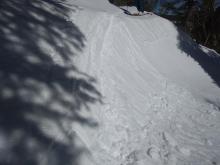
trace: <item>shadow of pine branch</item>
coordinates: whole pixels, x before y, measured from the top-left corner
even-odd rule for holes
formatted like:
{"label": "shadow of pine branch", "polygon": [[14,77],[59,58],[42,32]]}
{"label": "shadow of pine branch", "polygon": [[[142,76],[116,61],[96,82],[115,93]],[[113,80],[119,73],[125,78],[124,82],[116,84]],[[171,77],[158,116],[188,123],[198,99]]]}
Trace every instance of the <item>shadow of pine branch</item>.
{"label": "shadow of pine branch", "polygon": [[[53,0],[1,0],[0,6],[0,89],[0,164],[9,165],[47,165],[51,164],[56,165],[67,165],[72,164],[77,165],[82,154],[86,153],[86,149],[82,146],[76,145],[76,134],[72,129],[73,124],[85,125],[89,127],[98,127],[98,123],[91,118],[85,117],[81,114],[81,110],[85,109],[89,110],[90,104],[101,103],[101,95],[95,86],[96,80],[88,75],[78,70],[71,62],[77,51],[82,51],[85,41],[85,37],[80,30],[74,23],[67,21],[69,12],[73,12],[78,9],[76,5],[69,8],[65,5],[65,1]],[[56,63],[53,58],[59,59],[63,64]]]}

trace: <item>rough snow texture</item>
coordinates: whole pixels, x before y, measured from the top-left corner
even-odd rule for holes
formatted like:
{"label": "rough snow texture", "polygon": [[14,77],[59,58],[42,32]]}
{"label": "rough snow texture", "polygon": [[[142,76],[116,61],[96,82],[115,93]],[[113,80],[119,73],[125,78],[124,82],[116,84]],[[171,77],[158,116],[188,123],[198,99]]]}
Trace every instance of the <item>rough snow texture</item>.
{"label": "rough snow texture", "polygon": [[[63,40],[58,41],[62,48],[66,48],[65,44],[69,45],[69,51],[65,53],[68,60],[64,60],[60,57],[60,53],[42,41],[42,48],[45,47],[45,52],[53,52],[50,57],[56,65],[66,68],[66,72],[61,73],[74,78],[68,83],[64,83],[78,90],[70,92],[62,90],[63,86],[55,83],[54,88],[58,100],[48,104],[55,107],[48,110],[55,110],[61,113],[68,114],[68,109],[73,109],[81,120],[91,119],[88,125],[73,119],[66,120],[65,118],[58,123],[52,119],[39,119],[30,113],[27,117],[41,125],[39,129],[55,143],[48,144],[47,151],[43,151],[45,155],[38,154],[37,164],[53,164],[61,165],[62,159],[65,164],[94,165],[215,165],[220,164],[220,103],[219,74],[216,69],[219,63],[219,55],[213,51],[197,45],[186,35],[180,31],[170,22],[155,15],[147,15],[139,17],[133,17],[126,15],[123,11],[103,0],[69,0],[62,4],[73,9],[64,17],[66,21],[62,26],[69,29],[68,22],[73,23],[84,36],[82,50],[78,50],[71,41],[78,38],[64,40],[69,36],[64,36]],[[36,102],[53,101],[53,99],[48,99],[53,91],[49,92],[46,85],[29,80],[33,86],[41,86],[42,91],[36,95]],[[211,71],[197,58],[200,54],[208,59],[212,57],[213,66]],[[77,101],[87,100],[86,104],[76,108],[59,103],[59,98],[68,103],[72,100],[77,106]],[[57,141],[69,145],[68,152],[57,154]],[[0,140],[0,152],[11,149],[3,144],[6,140],[2,132]],[[65,160],[65,154],[76,156],[70,160]],[[52,77],[57,75],[56,68],[52,73]],[[81,80],[77,89],[76,79]],[[70,138],[63,136],[65,130]],[[33,148],[37,144],[29,142]],[[73,70],[66,66],[74,66]],[[5,97],[11,94],[6,92]],[[81,148],[79,153],[76,148]],[[0,161],[4,160],[0,155]]]}

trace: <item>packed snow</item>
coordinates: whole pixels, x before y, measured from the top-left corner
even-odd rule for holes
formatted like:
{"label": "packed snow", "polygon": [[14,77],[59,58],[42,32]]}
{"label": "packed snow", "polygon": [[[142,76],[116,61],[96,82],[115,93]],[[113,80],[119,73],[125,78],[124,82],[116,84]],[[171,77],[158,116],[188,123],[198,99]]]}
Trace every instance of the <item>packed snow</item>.
{"label": "packed snow", "polygon": [[[0,63],[0,89],[1,121],[0,132],[0,164],[35,165],[146,165],[220,165],[220,56],[214,51],[197,44],[187,35],[169,21],[154,14],[148,14],[141,16],[129,16],[121,9],[111,4],[106,0],[70,0],[57,2],[52,0],[38,1],[30,1],[25,5],[26,1],[9,0],[3,4],[3,8],[1,12],[1,49],[0,53],[3,59]],[[30,11],[31,15],[25,16],[25,12]],[[134,8],[123,8],[134,12]]]}

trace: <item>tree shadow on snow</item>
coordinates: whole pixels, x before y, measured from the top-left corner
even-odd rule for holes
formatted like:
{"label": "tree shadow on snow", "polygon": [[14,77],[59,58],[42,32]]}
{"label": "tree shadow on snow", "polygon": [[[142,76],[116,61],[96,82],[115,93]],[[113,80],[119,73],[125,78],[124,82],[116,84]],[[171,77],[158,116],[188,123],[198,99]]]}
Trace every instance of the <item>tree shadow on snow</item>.
{"label": "tree shadow on snow", "polygon": [[88,75],[81,72],[75,67],[71,61],[75,56],[77,51],[81,51],[84,46],[85,38],[83,34],[73,23],[68,21],[68,12],[73,12],[78,6],[72,6],[71,9],[66,6],[63,1],[55,0],[1,0],[0,3],[0,108],[0,165],[11,165],[67,165],[72,164],[77,165],[82,154],[88,151],[84,148],[76,143],[76,133],[72,130],[73,124],[80,124],[89,127],[96,127],[97,123],[92,118],[84,117],[81,113],[82,109],[88,110],[91,103],[101,102],[101,95],[95,86],[95,79]]}
{"label": "tree shadow on snow", "polygon": [[[178,30],[178,38],[177,36],[178,42],[179,40],[178,46],[180,50],[186,53],[186,55],[194,59],[208,75],[209,75],[215,85],[216,84],[220,89],[220,55],[213,50],[206,49],[206,50],[202,48],[202,46],[196,43],[190,36],[185,33],[180,29],[176,29]],[[219,101],[213,101],[205,99],[207,103],[214,105],[217,107],[219,107],[220,105]]]}
{"label": "tree shadow on snow", "polygon": [[179,41],[178,45],[179,49],[186,53],[186,54],[194,59],[212,79],[215,84],[220,88],[220,55],[214,51],[212,50],[207,50],[205,51],[201,48],[203,47],[199,45],[194,41],[186,34],[184,33],[179,29],[178,30],[178,41]]}

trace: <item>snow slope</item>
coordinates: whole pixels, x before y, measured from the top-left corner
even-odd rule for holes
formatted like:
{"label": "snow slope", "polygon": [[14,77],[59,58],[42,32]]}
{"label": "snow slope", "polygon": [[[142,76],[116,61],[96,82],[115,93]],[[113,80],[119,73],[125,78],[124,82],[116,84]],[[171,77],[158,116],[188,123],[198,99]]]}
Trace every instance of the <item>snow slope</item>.
{"label": "snow slope", "polygon": [[[62,22],[62,29],[79,29],[76,33],[75,38],[68,38],[69,31],[65,34],[65,30],[55,29],[63,37],[57,41],[58,46],[66,49],[60,52],[43,39],[38,43],[48,57],[48,53],[51,59],[50,63],[58,68],[52,67],[50,77],[45,76],[52,84],[27,79],[27,83],[35,87],[34,96],[30,95],[31,89],[21,91],[21,97],[26,94],[32,102],[49,106],[50,113],[55,111],[65,115],[69,115],[69,109],[74,111],[74,118],[41,117],[35,114],[25,114],[29,120],[34,122],[48,139],[48,146],[35,148],[38,143],[35,136],[26,139],[35,139],[27,144],[27,148],[31,151],[36,150],[36,164],[114,165],[215,165],[220,163],[220,91],[218,79],[209,72],[196,58],[199,52],[203,57],[212,53],[214,59],[219,62],[219,55],[212,51],[197,45],[186,35],[177,29],[171,22],[155,15],[147,15],[139,17],[134,17],[124,14],[122,10],[112,5],[106,0],[69,0],[65,2],[60,2],[61,5],[71,8],[67,15],[62,15],[66,22]],[[13,157],[15,153],[11,153],[10,148],[2,144],[7,142],[12,146],[5,138],[5,132],[2,131],[0,140],[1,152],[10,151],[7,162],[17,161]],[[74,46],[73,39],[80,39],[79,32],[83,33],[82,46]],[[12,136],[12,141],[22,134],[18,132]],[[6,99],[11,93],[6,90],[3,94]],[[30,56],[29,61],[34,62],[38,60]],[[71,92],[66,91],[65,86],[70,86]],[[62,53],[67,56],[67,60],[61,56]],[[4,158],[0,157],[1,162],[6,161]],[[39,86],[41,92],[36,92]],[[74,27],[67,25],[73,23]],[[82,106],[77,104],[82,101]],[[66,148],[61,148],[66,143]],[[52,10],[49,3],[48,8]],[[59,68],[64,68],[63,72]],[[0,85],[5,88],[8,86]],[[45,34],[39,37],[43,38]],[[28,164],[25,159],[24,163]]]}

